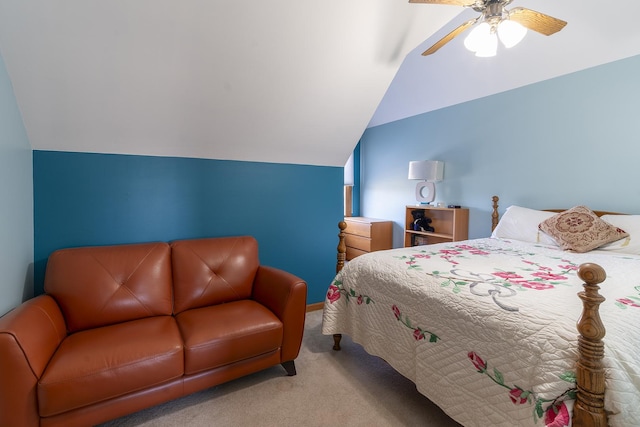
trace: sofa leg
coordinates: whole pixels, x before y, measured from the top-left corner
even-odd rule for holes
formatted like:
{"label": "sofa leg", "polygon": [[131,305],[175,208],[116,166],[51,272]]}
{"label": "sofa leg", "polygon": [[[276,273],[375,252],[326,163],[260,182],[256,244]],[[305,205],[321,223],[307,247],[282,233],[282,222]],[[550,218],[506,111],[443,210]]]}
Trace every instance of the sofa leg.
{"label": "sofa leg", "polygon": [[286,371],[288,376],[295,376],[296,374],[296,370],[295,365],[293,360],[289,361],[286,361],[281,363],[281,364],[284,368]]}

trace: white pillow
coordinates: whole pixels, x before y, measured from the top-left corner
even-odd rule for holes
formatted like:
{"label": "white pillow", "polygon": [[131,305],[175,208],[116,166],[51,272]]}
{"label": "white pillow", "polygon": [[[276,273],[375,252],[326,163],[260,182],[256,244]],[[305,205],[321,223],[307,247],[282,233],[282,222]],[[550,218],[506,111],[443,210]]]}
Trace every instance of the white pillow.
{"label": "white pillow", "polygon": [[510,239],[533,243],[537,243],[554,246],[558,246],[555,240],[545,233],[539,230],[538,225],[543,221],[557,214],[556,212],[550,212],[526,208],[513,205],[508,207],[493,232],[491,237]]}
{"label": "white pillow", "polygon": [[596,249],[619,253],[640,255],[640,215],[610,215],[608,214],[601,217],[606,222],[627,232],[629,236],[620,240],[602,246]]}

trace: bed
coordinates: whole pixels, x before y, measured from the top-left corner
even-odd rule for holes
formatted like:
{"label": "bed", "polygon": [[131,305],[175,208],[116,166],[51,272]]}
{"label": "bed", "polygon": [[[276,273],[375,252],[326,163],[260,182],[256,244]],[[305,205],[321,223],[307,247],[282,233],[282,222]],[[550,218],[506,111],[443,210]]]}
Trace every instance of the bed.
{"label": "bed", "polygon": [[443,409],[449,416],[464,426],[640,426],[640,216],[598,212],[583,206],[546,212],[511,205],[498,221],[498,197],[493,196],[492,237],[373,252],[344,263],[344,222],[341,226],[337,273],[328,290],[323,309],[323,334],[334,336],[334,350],[340,350],[340,336],[345,333],[372,355],[378,356],[416,384],[417,390]]}

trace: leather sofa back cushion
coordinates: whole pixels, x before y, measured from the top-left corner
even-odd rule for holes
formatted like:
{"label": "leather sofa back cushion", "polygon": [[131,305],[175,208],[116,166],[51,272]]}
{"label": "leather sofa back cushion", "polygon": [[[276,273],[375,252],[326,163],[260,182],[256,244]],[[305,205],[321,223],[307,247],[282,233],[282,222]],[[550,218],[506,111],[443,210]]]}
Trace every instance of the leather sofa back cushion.
{"label": "leather sofa back cushion", "polygon": [[163,242],[153,243],[64,249],[56,251],[49,257],[45,275],[45,289],[60,305],[67,323],[67,330],[71,332],[157,315],[168,315],[172,314],[171,255],[169,244]]}
{"label": "leather sofa back cushion", "polygon": [[249,298],[251,297],[253,281],[259,266],[258,245],[256,240],[250,236],[241,236],[237,237],[222,237],[203,239],[180,240],[171,242],[174,291],[174,313],[177,314],[185,310]]}

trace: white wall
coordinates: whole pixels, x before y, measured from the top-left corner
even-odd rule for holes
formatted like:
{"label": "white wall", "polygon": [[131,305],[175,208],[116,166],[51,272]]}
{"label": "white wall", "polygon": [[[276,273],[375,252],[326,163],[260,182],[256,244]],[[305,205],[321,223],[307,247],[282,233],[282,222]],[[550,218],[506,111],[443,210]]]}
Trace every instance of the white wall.
{"label": "white wall", "polygon": [[33,295],[33,179],[32,152],[4,62],[0,55],[0,271],[2,276],[0,280],[0,316]]}
{"label": "white wall", "polygon": [[241,2],[237,1],[113,0],[75,1],[63,0],[0,1],[0,46],[34,150],[127,154],[333,166],[342,166],[360,137],[407,52],[460,12],[461,8],[428,8],[397,0],[306,1],[290,0]]}

